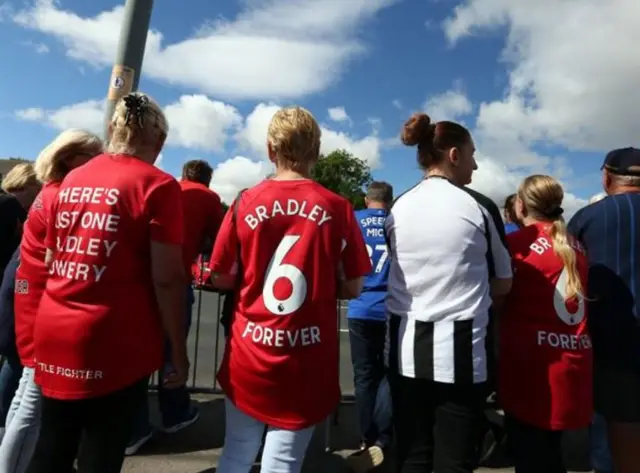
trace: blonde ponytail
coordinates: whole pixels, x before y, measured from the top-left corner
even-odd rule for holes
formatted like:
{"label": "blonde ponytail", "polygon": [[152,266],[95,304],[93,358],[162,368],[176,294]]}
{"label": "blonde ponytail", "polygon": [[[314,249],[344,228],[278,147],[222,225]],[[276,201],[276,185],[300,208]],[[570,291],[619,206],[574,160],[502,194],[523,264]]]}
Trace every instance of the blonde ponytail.
{"label": "blonde ponytail", "polygon": [[522,203],[525,212],[539,222],[547,222],[551,223],[548,231],[554,252],[561,260],[567,273],[567,282],[565,290],[565,301],[577,298],[584,298],[583,289],[577,264],[576,251],[573,247],[566,225],[562,217],[562,204],[564,196],[562,185],[552,177],[547,175],[533,175],[524,179],[517,194]]}
{"label": "blonde ponytail", "polygon": [[562,261],[567,272],[567,282],[565,296],[565,301],[583,297],[583,288],[577,264],[576,251],[572,246],[565,222],[562,218],[553,221],[549,231],[549,235],[551,239],[554,252]]}

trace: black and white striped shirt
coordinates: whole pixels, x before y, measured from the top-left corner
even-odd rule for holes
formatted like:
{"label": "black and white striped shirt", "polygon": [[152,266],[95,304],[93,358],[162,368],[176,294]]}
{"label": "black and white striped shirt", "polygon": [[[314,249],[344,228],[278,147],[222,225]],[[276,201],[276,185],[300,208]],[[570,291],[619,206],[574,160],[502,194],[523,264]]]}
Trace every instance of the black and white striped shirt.
{"label": "black and white striped shirt", "polygon": [[489,331],[491,302],[489,281],[491,277],[510,278],[512,274],[510,257],[504,241],[504,230],[498,207],[488,198],[474,191],[456,186],[442,178],[428,178],[401,196],[394,204],[387,219],[385,228],[391,259],[386,306],[389,318],[388,362],[390,370],[406,377],[426,379],[444,383],[469,384],[487,381],[491,349]]}

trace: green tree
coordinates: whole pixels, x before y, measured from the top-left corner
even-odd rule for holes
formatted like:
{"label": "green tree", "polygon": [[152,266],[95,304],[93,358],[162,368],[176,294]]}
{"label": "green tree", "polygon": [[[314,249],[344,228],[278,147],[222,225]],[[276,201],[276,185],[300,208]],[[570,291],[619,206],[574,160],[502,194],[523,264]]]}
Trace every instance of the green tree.
{"label": "green tree", "polygon": [[371,171],[369,167],[364,161],[345,150],[336,150],[321,158],[314,168],[312,174],[313,179],[329,189],[347,198],[352,204],[356,210],[364,208],[365,187],[372,182]]}

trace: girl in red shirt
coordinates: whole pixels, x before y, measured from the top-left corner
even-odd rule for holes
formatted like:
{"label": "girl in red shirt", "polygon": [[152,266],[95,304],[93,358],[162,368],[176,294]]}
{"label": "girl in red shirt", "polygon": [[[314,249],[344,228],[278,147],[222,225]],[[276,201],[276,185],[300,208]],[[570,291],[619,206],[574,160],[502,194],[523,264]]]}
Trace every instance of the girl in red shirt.
{"label": "girl in red shirt", "polygon": [[0,447],[0,471],[24,472],[34,451],[40,420],[41,392],[34,379],[36,363],[34,348],[34,325],[38,309],[48,277],[48,271],[45,265],[45,255],[46,251],[45,238],[51,218],[51,208],[62,181],[70,171],[84,164],[103,149],[102,140],[93,134],[82,130],[67,130],[61,134],[40,153],[34,165],[37,178],[44,185],[30,208],[24,227],[22,241],[20,247],[20,263],[16,272],[15,296],[14,298],[16,345],[21,364],[24,368],[18,389],[13,399],[6,425],[6,432]]}
{"label": "girl in red shirt", "polygon": [[226,396],[226,430],[224,450],[217,469],[218,473],[249,473],[259,450],[266,430],[261,466],[262,473],[298,473],[315,426],[334,411],[339,401],[337,299],[357,297],[361,291],[363,278],[372,268],[362,235],[349,202],[310,179],[311,168],[319,160],[320,129],[312,115],[302,108],[292,107],[277,111],[270,124],[268,134],[268,154],[276,169],[275,176],[242,193],[225,216],[215,244],[210,265],[214,284],[223,289],[236,288],[237,292],[228,341],[218,378]]}
{"label": "girl in red shirt", "polygon": [[561,441],[562,431],[584,428],[590,424],[592,413],[592,351],[584,297],[587,281],[587,265],[584,252],[580,245],[568,235],[562,215],[563,188],[552,176],[534,175],[525,179],[518,190],[515,206],[518,218],[523,224],[523,228],[506,236],[514,263],[514,281],[501,320],[499,361],[500,359],[499,398],[505,412],[507,432],[515,464],[516,473],[566,473],[562,458]]}

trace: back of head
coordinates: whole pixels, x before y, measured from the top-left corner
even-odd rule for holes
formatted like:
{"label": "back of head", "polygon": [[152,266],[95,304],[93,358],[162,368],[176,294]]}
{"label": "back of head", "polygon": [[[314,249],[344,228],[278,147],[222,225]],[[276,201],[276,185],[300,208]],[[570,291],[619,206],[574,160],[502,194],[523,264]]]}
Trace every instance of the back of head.
{"label": "back of head", "polygon": [[12,194],[24,190],[29,187],[38,186],[39,184],[34,167],[31,163],[20,163],[15,166],[6,174],[2,180],[2,189],[4,192]]}
{"label": "back of head", "polygon": [[546,221],[551,223],[549,233],[554,251],[562,261],[567,272],[567,281],[565,299],[569,300],[582,295],[583,289],[577,265],[576,254],[569,237],[566,225],[562,216],[563,212],[562,207],[564,192],[561,184],[551,176],[543,175],[533,175],[528,177],[522,182],[517,195],[522,202],[526,215],[538,221]]}
{"label": "back of head", "polygon": [[131,155],[152,163],[155,161],[162,148],[168,132],[168,123],[162,110],[158,104],[148,96],[142,93],[131,93],[120,100],[116,105],[110,124],[110,136],[107,152],[114,154],[124,154]]}
{"label": "back of head", "polygon": [[96,135],[90,132],[79,129],[69,129],[61,133],[48,145],[44,148],[35,161],[34,167],[38,180],[43,183],[54,181],[61,181],[72,168],[71,161],[77,157],[92,157],[102,153],[104,149],[103,141]]}
{"label": "back of head", "polygon": [[191,160],[184,164],[182,172],[182,180],[188,181],[197,182],[206,186],[209,186],[213,175],[213,169],[205,160]]}
{"label": "back of head", "polygon": [[509,223],[516,223],[518,220],[515,210],[515,205],[517,194],[512,194],[507,196],[504,203],[504,212],[505,220]]}
{"label": "back of head", "polygon": [[401,135],[401,139],[402,143],[408,146],[417,146],[417,159],[418,163],[423,170],[427,170],[443,161],[446,152],[452,148],[460,148],[465,144],[469,142],[471,138],[469,131],[463,126],[457,123],[449,121],[441,121],[436,123],[432,123],[430,117],[424,113],[414,113],[405,123]]}
{"label": "back of head", "polygon": [[286,107],[276,112],[271,121],[268,128],[268,144],[271,158],[278,168],[292,170],[298,172],[308,170],[319,159],[321,131],[317,122],[309,111],[301,107]]}
{"label": "back of head", "polygon": [[382,205],[386,207],[389,207],[393,201],[393,187],[389,183],[382,181],[374,181],[368,186],[366,195],[367,205],[370,206],[370,203],[377,203]]}

